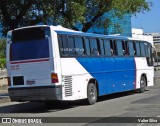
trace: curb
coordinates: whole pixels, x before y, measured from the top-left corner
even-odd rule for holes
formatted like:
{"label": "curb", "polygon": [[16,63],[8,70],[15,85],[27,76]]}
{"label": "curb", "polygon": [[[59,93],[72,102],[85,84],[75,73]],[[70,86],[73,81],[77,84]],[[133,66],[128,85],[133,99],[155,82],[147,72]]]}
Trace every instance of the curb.
{"label": "curb", "polygon": [[0,96],[0,105],[2,103],[6,103],[11,102],[9,96]]}
{"label": "curb", "polygon": [[2,90],[4,89],[0,90],[0,103],[4,103],[11,102],[8,94],[8,90]]}

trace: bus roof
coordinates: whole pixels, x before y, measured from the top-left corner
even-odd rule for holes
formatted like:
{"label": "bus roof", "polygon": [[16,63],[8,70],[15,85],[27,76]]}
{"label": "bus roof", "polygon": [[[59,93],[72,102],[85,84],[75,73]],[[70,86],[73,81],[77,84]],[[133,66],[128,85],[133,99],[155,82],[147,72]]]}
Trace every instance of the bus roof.
{"label": "bus roof", "polygon": [[88,37],[86,36],[91,37],[96,37],[109,39],[113,39],[126,40],[140,41],[144,41],[142,40],[130,37],[123,36],[117,35],[107,35],[99,34],[91,33],[87,33],[79,31],[72,30],[67,28],[65,28],[61,26],[50,26],[54,28],[52,29],[57,33],[63,35],[63,34],[66,35],[64,34],[71,35],[84,36]]}
{"label": "bus roof", "polygon": [[116,35],[105,35],[101,34],[87,33],[79,31],[77,31],[63,27],[60,25],[56,26],[48,25],[36,25],[34,26],[28,26],[19,28],[12,30],[11,31],[23,29],[27,28],[40,27],[51,27],[56,33],[60,34],[64,35],[62,34],[74,35],[81,36],[96,37],[109,39],[113,39],[126,40],[140,41],[144,41],[139,39],[128,37]]}

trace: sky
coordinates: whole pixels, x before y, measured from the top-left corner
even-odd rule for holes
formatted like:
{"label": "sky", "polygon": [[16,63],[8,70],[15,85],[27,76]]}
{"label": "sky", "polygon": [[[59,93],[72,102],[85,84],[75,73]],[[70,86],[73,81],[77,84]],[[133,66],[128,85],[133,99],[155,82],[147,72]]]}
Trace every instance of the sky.
{"label": "sky", "polygon": [[152,9],[148,12],[137,14],[135,15],[137,16],[132,16],[132,27],[135,28],[141,28],[143,29],[145,33],[158,32],[160,33],[160,0],[150,0],[153,2],[153,6],[149,9]]}

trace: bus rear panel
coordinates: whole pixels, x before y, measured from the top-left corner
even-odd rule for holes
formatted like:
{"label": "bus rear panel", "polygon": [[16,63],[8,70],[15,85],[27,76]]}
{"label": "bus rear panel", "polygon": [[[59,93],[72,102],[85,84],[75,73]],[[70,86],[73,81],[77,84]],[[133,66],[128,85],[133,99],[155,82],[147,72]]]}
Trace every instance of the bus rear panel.
{"label": "bus rear panel", "polygon": [[61,86],[56,86],[55,83],[57,83],[58,79],[54,69],[54,65],[52,49],[50,27],[28,27],[30,28],[25,28],[21,29],[13,30],[11,34],[12,38],[8,41],[7,48],[8,52],[7,53],[7,63],[8,75],[10,80],[9,89],[8,87],[9,95],[12,101],[31,101],[52,100],[61,100]]}

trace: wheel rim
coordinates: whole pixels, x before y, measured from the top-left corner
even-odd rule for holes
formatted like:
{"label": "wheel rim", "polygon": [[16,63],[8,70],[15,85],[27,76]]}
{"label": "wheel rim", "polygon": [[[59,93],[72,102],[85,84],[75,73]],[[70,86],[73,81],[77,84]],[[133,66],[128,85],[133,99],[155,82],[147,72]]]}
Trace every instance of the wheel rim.
{"label": "wheel rim", "polygon": [[146,86],[146,82],[144,78],[142,78],[140,82],[141,84],[141,88],[145,88]]}
{"label": "wheel rim", "polygon": [[92,87],[89,91],[90,98],[93,100],[97,99],[96,98],[96,92],[95,88]]}

